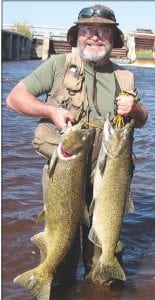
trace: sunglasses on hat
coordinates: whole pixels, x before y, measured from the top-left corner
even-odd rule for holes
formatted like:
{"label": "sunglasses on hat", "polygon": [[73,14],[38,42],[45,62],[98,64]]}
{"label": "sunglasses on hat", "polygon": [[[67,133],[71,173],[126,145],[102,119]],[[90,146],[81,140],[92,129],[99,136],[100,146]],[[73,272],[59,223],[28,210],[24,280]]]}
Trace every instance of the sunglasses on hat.
{"label": "sunglasses on hat", "polygon": [[116,23],[116,20],[114,14],[113,15],[112,11],[104,9],[87,8],[86,8],[85,8],[81,10],[78,16],[78,20],[82,18],[89,18],[93,16],[95,16],[108,19]]}

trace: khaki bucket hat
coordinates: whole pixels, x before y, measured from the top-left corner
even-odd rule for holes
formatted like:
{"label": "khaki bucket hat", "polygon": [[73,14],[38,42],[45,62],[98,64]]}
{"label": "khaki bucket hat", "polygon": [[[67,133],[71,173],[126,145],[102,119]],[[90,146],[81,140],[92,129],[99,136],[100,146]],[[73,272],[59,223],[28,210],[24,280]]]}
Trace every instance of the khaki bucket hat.
{"label": "khaki bucket hat", "polygon": [[105,6],[100,5],[96,5],[90,7],[84,8],[81,10],[78,16],[78,21],[70,28],[69,29],[67,33],[67,40],[69,44],[73,47],[76,47],[77,45],[78,28],[78,24],[108,24],[112,26],[114,26],[115,38],[113,48],[120,48],[124,46],[124,36],[123,32],[116,26],[120,24],[116,22],[116,19],[113,10]]}

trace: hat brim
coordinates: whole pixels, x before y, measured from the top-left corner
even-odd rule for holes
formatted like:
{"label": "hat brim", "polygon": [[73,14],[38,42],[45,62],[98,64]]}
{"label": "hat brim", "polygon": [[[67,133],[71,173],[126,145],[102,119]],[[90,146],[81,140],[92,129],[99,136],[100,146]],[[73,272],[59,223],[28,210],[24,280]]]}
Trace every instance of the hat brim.
{"label": "hat brim", "polygon": [[84,18],[84,17],[80,19],[76,22],[74,23],[77,24],[95,24],[93,23],[102,24],[109,24],[118,25],[120,24],[106,18],[104,18],[96,16],[92,16],[91,18]]}
{"label": "hat brim", "polygon": [[[79,23],[70,27],[67,33],[67,40],[69,44],[73,47],[77,47],[78,28],[78,24],[82,24],[84,22],[80,22],[82,23]],[[114,30],[114,43],[113,48],[122,48],[124,45],[124,35],[122,31],[117,27],[115,25]],[[89,22],[89,24],[95,24],[91,22],[91,23]],[[109,23],[103,23],[106,24],[111,24]],[[113,23],[114,25],[117,23]]]}

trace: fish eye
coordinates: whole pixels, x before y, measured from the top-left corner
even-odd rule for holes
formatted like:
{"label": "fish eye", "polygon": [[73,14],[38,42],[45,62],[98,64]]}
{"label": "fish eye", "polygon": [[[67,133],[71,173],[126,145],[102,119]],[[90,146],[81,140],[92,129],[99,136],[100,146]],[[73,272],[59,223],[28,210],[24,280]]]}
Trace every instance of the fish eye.
{"label": "fish eye", "polygon": [[56,128],[55,131],[56,132],[60,134],[61,135],[65,134],[64,133],[64,130],[59,128]]}

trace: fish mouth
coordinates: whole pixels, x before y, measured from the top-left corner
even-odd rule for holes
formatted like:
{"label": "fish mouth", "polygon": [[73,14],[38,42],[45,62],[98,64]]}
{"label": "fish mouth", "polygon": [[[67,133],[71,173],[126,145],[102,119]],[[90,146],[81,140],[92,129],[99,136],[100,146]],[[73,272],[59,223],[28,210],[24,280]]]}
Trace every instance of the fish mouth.
{"label": "fish mouth", "polygon": [[69,157],[73,156],[74,155],[64,150],[64,149],[61,145],[60,151],[62,156],[66,158]]}

